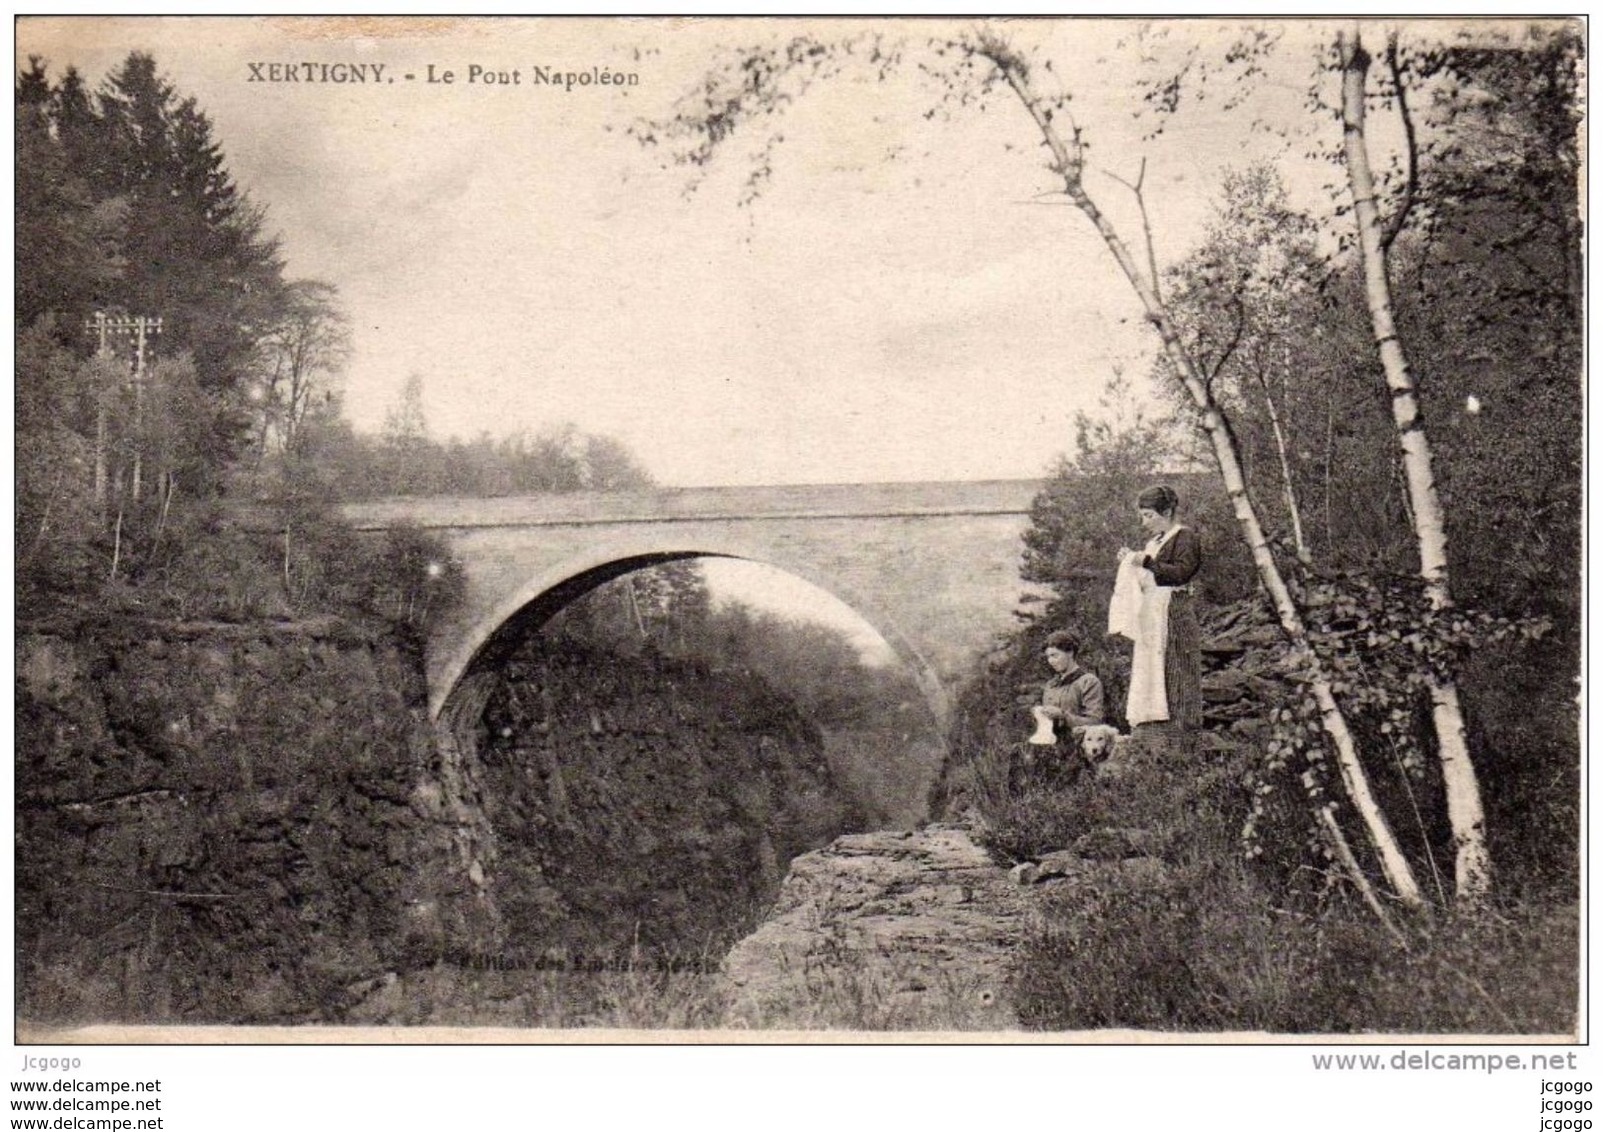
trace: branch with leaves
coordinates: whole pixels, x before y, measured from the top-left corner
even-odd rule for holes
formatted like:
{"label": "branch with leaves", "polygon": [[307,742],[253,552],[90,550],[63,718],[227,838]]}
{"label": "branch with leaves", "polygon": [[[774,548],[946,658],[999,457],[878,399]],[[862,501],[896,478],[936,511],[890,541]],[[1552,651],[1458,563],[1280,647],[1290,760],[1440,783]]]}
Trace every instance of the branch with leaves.
{"label": "branch with leaves", "polygon": [[[1190,397],[1206,432],[1239,527],[1284,632],[1310,677],[1319,719],[1335,751],[1347,792],[1361,817],[1394,895],[1406,904],[1417,905],[1422,899],[1413,871],[1372,794],[1350,730],[1318,657],[1308,646],[1302,616],[1277,565],[1245,482],[1238,443],[1198,364],[1187,349],[1157,288],[1156,272],[1145,278],[1119,233],[1084,187],[1085,141],[1064,93],[1045,97],[1034,88],[1028,60],[999,35],[984,28],[970,36],[929,45],[943,65],[939,70],[949,96],[961,103],[980,98],[1000,86],[1010,91],[1033,121],[1049,154],[1048,167],[1061,180],[1063,194],[1092,224],[1139,299],[1176,376]],[[746,121],[776,113],[789,97],[775,64],[788,59],[803,88],[821,74],[834,73],[857,50],[848,44],[828,47],[816,41],[794,41],[787,47],[756,52],[730,75],[709,79],[691,106],[684,106],[671,122],[647,127],[642,140],[668,133],[691,142],[676,160],[703,168],[721,143]]]}

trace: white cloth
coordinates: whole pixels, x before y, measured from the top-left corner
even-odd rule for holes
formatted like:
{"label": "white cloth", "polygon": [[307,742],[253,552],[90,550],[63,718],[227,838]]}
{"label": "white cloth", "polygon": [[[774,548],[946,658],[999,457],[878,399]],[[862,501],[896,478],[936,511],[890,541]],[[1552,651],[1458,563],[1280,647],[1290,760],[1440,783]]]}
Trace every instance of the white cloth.
{"label": "white cloth", "polygon": [[1135,558],[1130,558],[1120,565],[1117,572],[1108,615],[1108,634],[1121,635],[1133,641],[1137,639],[1139,619],[1142,600],[1141,575],[1146,574],[1150,578],[1150,572],[1143,570]]}
{"label": "white cloth", "polygon": [[[1134,646],[1126,717],[1132,727],[1140,723],[1165,721],[1169,719],[1166,682],[1164,671],[1167,648],[1168,614],[1173,588],[1158,585],[1151,571],[1138,565],[1140,557],[1133,557],[1119,568],[1121,578],[1129,569],[1137,580],[1140,603],[1135,620]],[[1154,557],[1180,527],[1176,526],[1151,540],[1143,552]],[[1114,592],[1117,599],[1118,581]]]}

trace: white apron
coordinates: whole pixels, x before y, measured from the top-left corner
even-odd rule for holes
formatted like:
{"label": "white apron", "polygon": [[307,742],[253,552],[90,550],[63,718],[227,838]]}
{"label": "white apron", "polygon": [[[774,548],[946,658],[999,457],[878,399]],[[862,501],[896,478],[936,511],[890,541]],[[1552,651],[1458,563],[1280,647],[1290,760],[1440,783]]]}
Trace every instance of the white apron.
{"label": "white apron", "polygon": [[[1126,716],[1130,725],[1169,720],[1169,715],[1164,670],[1167,647],[1168,615],[1173,588],[1158,585],[1151,571],[1132,562],[1120,570],[1121,578],[1127,569],[1136,579],[1140,600],[1135,619],[1134,646]],[[1180,527],[1176,526],[1147,543],[1144,554],[1155,557]],[[1115,597],[1119,586],[1116,580]]]}

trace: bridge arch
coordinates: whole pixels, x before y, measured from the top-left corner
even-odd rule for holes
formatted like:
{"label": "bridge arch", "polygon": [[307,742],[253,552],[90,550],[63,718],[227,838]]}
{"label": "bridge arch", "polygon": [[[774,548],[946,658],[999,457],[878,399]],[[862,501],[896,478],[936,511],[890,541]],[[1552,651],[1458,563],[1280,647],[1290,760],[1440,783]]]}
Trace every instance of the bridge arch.
{"label": "bridge arch", "polygon": [[565,606],[603,584],[645,567],[698,558],[737,559],[773,567],[812,585],[841,601],[878,633],[913,676],[933,716],[943,745],[948,734],[952,711],[950,696],[932,664],[898,627],[893,618],[868,597],[806,562],[734,539],[665,540],[662,531],[613,538],[537,571],[465,629],[449,652],[430,665],[430,715],[439,721],[467,676],[493,663],[496,655],[529,632],[537,629]]}

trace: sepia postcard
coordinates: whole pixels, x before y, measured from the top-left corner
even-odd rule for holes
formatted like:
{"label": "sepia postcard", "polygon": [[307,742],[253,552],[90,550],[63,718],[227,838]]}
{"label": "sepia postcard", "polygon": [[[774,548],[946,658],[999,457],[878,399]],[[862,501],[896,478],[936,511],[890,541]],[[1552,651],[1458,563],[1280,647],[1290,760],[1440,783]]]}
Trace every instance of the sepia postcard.
{"label": "sepia postcard", "polygon": [[15,1032],[20,1045],[539,1043],[1387,1044],[1460,1060],[1495,1042],[1529,1079],[1564,1077],[1584,1040],[1582,680],[1584,24],[1558,19],[22,17],[15,23]]}

